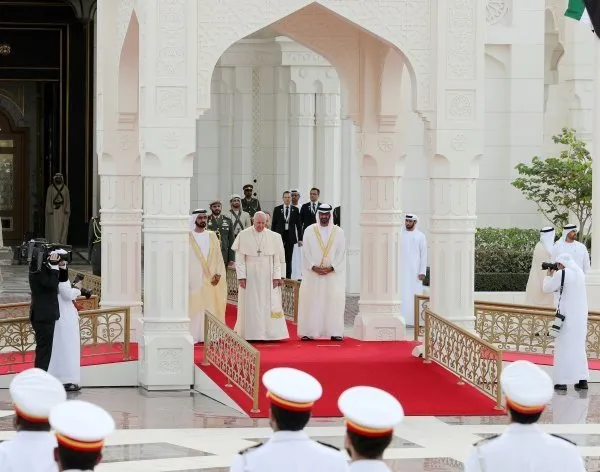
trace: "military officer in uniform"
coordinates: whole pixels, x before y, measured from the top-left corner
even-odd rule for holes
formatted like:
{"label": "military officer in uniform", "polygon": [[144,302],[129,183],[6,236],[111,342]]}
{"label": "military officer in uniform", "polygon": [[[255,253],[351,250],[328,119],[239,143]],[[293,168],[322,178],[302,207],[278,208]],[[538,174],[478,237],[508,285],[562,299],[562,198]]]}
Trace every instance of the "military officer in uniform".
{"label": "military officer in uniform", "polygon": [[362,386],[357,386],[344,391],[338,399],[338,406],[346,421],[346,429],[345,446],[351,457],[349,472],[387,472],[392,470],[383,462],[383,454],[392,442],[394,427],[400,423],[404,416],[403,408],[396,398],[387,392],[374,387]]}
{"label": "military officer in uniform", "polygon": [[253,190],[254,188],[252,184],[248,184],[243,187],[244,199],[242,199],[242,210],[248,213],[253,220],[254,215],[257,211],[261,211],[260,201],[252,196]]}
{"label": "military officer in uniform", "polygon": [[269,419],[274,434],[267,442],[254,446],[240,452],[236,457],[230,471],[235,472],[259,471],[264,472],[281,472],[285,471],[304,472],[314,472],[318,471],[337,472],[347,471],[347,462],[343,454],[335,447],[311,440],[303,430],[310,419],[313,405],[322,396],[322,387],[316,379],[307,373],[291,368],[275,368],[266,372],[262,379],[271,403]]}
{"label": "military officer in uniform", "polygon": [[465,465],[465,472],[508,472],[533,471],[556,472],[585,472],[584,462],[575,444],[564,438],[544,432],[537,424],[540,417],[553,395],[553,381],[541,368],[527,361],[515,361],[503,370],[500,381],[506,400],[506,405],[511,423],[501,435],[496,435],[476,443]]}
{"label": "military officer in uniform", "polygon": [[67,395],[62,383],[54,377],[41,369],[33,368],[17,374],[13,379],[9,388],[10,394],[15,411],[14,425],[17,433],[13,439],[0,444],[0,472],[46,472],[58,470],[54,458],[54,450],[57,444],[55,437],[50,431],[51,427],[48,418],[53,407],[67,400]]}
{"label": "military officer in uniform", "polygon": [[210,203],[211,214],[208,219],[207,229],[216,233],[220,241],[223,259],[226,266],[232,266],[234,263],[234,253],[231,249],[234,239],[234,228],[232,220],[229,217],[222,214],[222,204],[220,200],[215,200]]}
{"label": "military officer in uniform", "polygon": [[93,471],[100,462],[105,439],[115,430],[115,423],[111,415],[100,407],[89,402],[78,400],[70,400],[59,405],[52,409],[49,419],[51,426],[55,433],[58,446],[54,452],[54,457],[59,466],[59,470],[74,472]]}
{"label": "military officer in uniform", "polygon": [[88,255],[92,268],[93,274],[97,276],[101,276],[101,234],[100,217],[92,217],[89,223],[88,236]]}

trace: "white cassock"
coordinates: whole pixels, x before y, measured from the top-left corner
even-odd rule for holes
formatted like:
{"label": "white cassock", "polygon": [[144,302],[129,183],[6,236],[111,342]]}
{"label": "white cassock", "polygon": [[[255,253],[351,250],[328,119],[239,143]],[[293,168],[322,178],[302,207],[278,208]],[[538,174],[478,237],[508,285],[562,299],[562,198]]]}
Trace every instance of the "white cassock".
{"label": "white cassock", "polygon": [[525,304],[537,306],[554,306],[554,295],[552,294],[544,293],[542,289],[544,279],[546,275],[546,270],[541,269],[542,263],[551,261],[551,253],[543,242],[538,242],[535,247],[533,255],[532,263],[526,288],[525,300]]}
{"label": "white cassock", "polygon": [[[291,261],[292,266],[291,275],[291,279],[296,280],[302,280],[302,247],[296,243],[293,248],[292,260]],[[300,211],[301,207],[300,201],[299,204],[294,206]],[[301,239],[302,235],[296,234],[297,240]]]}
{"label": "white cassock", "polygon": [[[555,341],[554,354],[554,383],[561,385],[575,385],[581,380],[589,380],[589,374],[586,350],[588,308],[585,281],[585,276],[579,267],[572,259],[564,260],[559,256],[558,261],[565,265],[565,279],[563,292],[558,309],[566,317]],[[543,283],[543,290],[547,293],[557,292],[561,284],[561,271],[557,271],[551,276],[546,276]]]}
{"label": "white cassock", "polygon": [[11,440],[5,441],[0,444],[0,471],[5,472],[58,472],[58,467],[54,458],[54,450],[57,446],[56,436],[52,432],[46,431],[19,431]]}
{"label": "white cassock", "polygon": [[419,274],[426,274],[427,264],[427,243],[425,235],[416,228],[409,232],[403,227],[401,242],[401,259],[399,264],[401,289],[401,313],[406,325],[410,327],[414,326],[414,296],[423,294],[423,283],[418,277]]}
{"label": "white cassock", "polygon": [[59,282],[58,289],[58,300],[60,317],[55,324],[51,357],[48,369],[48,372],[64,384],[80,384],[80,363],[81,349],[79,315],[77,310],[73,303],[81,294],[80,290],[76,288],[72,288],[69,281]]}
{"label": "white cassock", "polygon": [[273,288],[273,280],[280,280],[285,273],[285,254],[282,240],[279,234],[266,229],[258,233],[253,226],[240,232],[232,245],[232,250],[236,252],[235,265],[238,280],[246,279],[246,289],[239,287],[238,292],[237,318],[234,331],[247,340],[277,340],[288,339],[289,335],[282,305],[281,287]]}
{"label": "white cassock", "polygon": [[[298,316],[298,335],[313,338],[343,336],[344,330],[345,297],[346,285],[346,245],[344,231],[339,227],[332,224],[324,227],[317,223],[308,227],[304,233],[303,248],[303,278],[299,291]],[[313,266],[322,267],[333,267],[333,271],[326,275],[319,275],[312,270]]]}

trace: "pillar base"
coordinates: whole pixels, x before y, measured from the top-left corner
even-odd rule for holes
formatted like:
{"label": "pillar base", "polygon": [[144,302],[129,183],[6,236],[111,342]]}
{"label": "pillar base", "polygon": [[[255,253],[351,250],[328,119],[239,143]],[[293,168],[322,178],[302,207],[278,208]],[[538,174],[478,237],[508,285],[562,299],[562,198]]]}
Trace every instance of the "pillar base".
{"label": "pillar base", "polygon": [[586,275],[586,285],[588,301],[588,311],[600,311],[600,270],[590,270]]}
{"label": "pillar base", "polygon": [[358,314],[354,321],[354,328],[352,337],[364,341],[398,341],[406,339],[406,327],[403,319],[389,314]]}
{"label": "pillar base", "polygon": [[194,383],[194,344],[189,329],[189,319],[164,320],[144,318],[143,323],[142,335],[139,344],[139,354],[138,381],[139,385],[148,390],[189,390]]}

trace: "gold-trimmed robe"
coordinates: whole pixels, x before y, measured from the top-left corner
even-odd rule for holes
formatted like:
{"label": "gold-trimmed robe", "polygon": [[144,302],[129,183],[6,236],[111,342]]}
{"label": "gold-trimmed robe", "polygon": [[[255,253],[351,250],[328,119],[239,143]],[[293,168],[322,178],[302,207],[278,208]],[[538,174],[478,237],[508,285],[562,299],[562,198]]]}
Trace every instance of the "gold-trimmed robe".
{"label": "gold-trimmed robe", "polygon": [[[190,232],[189,297],[189,306],[190,328],[193,339],[195,343],[204,341],[204,312],[208,311],[224,323],[227,300],[227,294],[226,271],[222,255],[220,242],[214,232],[206,230],[209,236],[209,243],[208,258],[203,252],[195,237],[194,232]],[[215,274],[221,275],[219,282],[215,287],[210,283]]]}

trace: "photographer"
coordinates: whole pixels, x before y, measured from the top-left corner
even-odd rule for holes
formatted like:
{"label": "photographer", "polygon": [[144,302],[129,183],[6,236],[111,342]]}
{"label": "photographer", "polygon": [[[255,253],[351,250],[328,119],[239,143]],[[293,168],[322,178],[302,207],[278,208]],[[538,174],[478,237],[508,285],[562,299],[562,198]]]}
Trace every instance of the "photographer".
{"label": "photographer", "polygon": [[[574,385],[577,390],[588,390],[589,374],[586,347],[588,308],[585,281],[585,276],[582,270],[573,259],[571,255],[563,253],[556,258],[556,264],[549,268],[543,282],[543,292],[548,293],[558,292],[557,316],[555,320],[553,329],[555,338],[554,357],[554,389],[558,391],[566,391],[568,383]],[[564,321],[560,321],[564,316]]]}
{"label": "photographer", "polygon": [[[67,273],[67,280],[58,282],[58,301],[60,317],[55,326],[52,351],[48,372],[61,382],[67,392],[80,391],[80,362],[81,350],[79,314],[73,302],[82,294],[82,283],[79,275],[72,286],[68,279],[68,272],[67,263],[64,261],[64,269]],[[56,251],[59,255],[66,256],[68,251],[61,249]]]}
{"label": "photographer", "polygon": [[60,257],[54,250],[38,268],[35,259],[31,261],[29,272],[29,283],[31,291],[30,319],[35,335],[36,346],[35,351],[35,367],[47,371],[50,361],[52,349],[55,324],[59,317],[59,309],[57,296],[59,281],[68,281],[68,274],[65,269],[66,263],[60,261]]}

